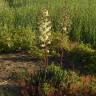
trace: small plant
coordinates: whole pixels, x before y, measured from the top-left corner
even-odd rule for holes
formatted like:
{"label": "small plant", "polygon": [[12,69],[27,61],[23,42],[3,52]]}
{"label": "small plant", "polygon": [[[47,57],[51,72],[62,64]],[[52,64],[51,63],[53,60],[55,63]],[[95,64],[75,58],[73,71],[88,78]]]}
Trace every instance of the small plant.
{"label": "small plant", "polygon": [[44,96],[48,96],[48,94],[51,88],[50,84],[49,84],[45,82],[45,84],[44,82],[41,86],[41,89],[43,94],[42,95],[44,94]]}
{"label": "small plant", "polygon": [[56,66],[53,64],[49,66],[48,65],[47,72],[47,79],[50,83],[56,87],[58,87],[59,83],[63,80],[64,76],[66,76],[66,71],[64,72],[62,68],[58,66]]}

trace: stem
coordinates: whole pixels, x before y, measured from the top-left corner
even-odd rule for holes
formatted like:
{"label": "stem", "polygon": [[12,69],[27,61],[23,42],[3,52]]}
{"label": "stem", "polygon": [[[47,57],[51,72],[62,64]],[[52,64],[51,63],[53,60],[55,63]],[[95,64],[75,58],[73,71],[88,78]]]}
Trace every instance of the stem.
{"label": "stem", "polygon": [[61,64],[61,68],[63,64],[63,48],[61,48],[61,62],[60,60]]}
{"label": "stem", "polygon": [[74,67],[74,63],[72,62],[73,63],[72,66],[72,70],[73,70],[72,74],[73,74],[72,78],[72,82],[74,82],[74,72],[75,68]]}
{"label": "stem", "polygon": [[47,49],[47,45],[45,48],[45,57],[44,55],[45,59],[45,65],[47,68],[48,64],[48,56]]}

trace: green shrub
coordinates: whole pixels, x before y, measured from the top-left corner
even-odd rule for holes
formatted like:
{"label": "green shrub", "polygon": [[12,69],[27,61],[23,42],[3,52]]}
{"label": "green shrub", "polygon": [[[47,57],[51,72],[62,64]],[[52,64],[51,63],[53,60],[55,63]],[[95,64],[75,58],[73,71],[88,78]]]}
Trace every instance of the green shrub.
{"label": "green shrub", "polygon": [[23,26],[23,28],[21,27],[17,28],[16,28],[13,33],[14,35],[13,34],[14,48],[16,50],[30,50],[35,44],[35,35],[33,31],[32,33],[32,29],[29,27],[24,28]]}
{"label": "green shrub", "polygon": [[12,27],[9,25],[14,25],[14,10],[10,10],[10,8],[4,8],[0,10],[0,27],[2,27],[6,25],[10,28]]}
{"label": "green shrub", "polygon": [[3,51],[7,52],[5,51],[15,51],[26,50],[27,51],[31,49],[35,46],[35,34],[36,33],[32,32],[32,28],[28,27],[24,28],[20,27],[18,28],[14,28],[12,25],[10,29],[9,28],[6,24],[4,27],[0,27],[0,32],[1,30],[0,35],[0,49],[1,53]]}
{"label": "green shrub", "polygon": [[41,59],[45,58],[44,57],[44,51],[37,46],[34,46],[27,52],[36,58]]}
{"label": "green shrub", "polygon": [[61,40],[62,34],[59,32],[52,32],[52,41],[50,47],[50,55],[53,56],[60,56],[61,47],[63,47],[64,51],[68,51],[70,49],[69,46],[70,43],[68,37],[64,35],[63,38],[62,43]]}
{"label": "green shrub", "polygon": [[[67,54],[69,54],[68,59],[71,63],[71,64],[75,64],[75,67],[80,68],[80,71],[84,70],[82,69],[84,68],[86,72],[90,72],[88,73],[92,72],[93,68],[94,69],[93,73],[96,69],[95,70],[96,60],[96,51],[92,49],[84,44],[79,44],[81,45],[76,45],[78,46],[74,48]],[[91,69],[90,67],[91,65]]]}
{"label": "green shrub", "polygon": [[41,84],[45,82],[48,82],[55,87],[58,87],[61,81],[63,81],[65,75],[66,76],[67,75],[67,71],[63,71],[63,69],[58,66],[56,66],[53,64],[49,66],[48,65],[47,69],[42,70],[38,72],[38,73],[33,76],[32,75],[31,82],[31,83],[36,84]]}
{"label": "green shrub", "polygon": [[53,83],[53,85],[58,87],[59,83],[65,78],[63,77],[67,75],[67,72],[66,71],[62,71],[64,70],[58,66],[56,66],[54,64],[50,65],[47,69],[47,79],[52,85]]}
{"label": "green shrub", "polygon": [[[64,70],[58,66],[57,66],[53,64],[51,65],[50,65],[45,69],[37,70],[39,71],[33,74],[29,75],[27,74],[29,74],[25,69],[18,73],[19,79],[22,80],[22,78],[26,80],[27,80],[25,85],[26,85],[28,86],[24,86],[25,90],[25,91],[29,92],[29,94],[27,95],[31,96],[33,94],[37,95],[38,94],[42,94],[43,96],[47,96],[51,91],[53,95],[54,94],[56,93],[54,92],[58,92],[59,95],[56,96],[64,96],[65,94],[76,95],[80,95],[80,94],[84,95],[85,93],[88,94],[89,94],[90,91],[90,96],[93,94],[96,94],[95,89],[96,91],[96,84],[95,79],[94,77],[90,77],[90,75],[84,76],[79,76],[79,74],[73,71],[67,70],[64,69]],[[36,91],[33,90],[37,90],[37,88],[40,90]],[[33,89],[30,89],[31,87]],[[87,92],[86,91],[86,90],[89,91]],[[59,94],[64,94],[62,95]],[[28,87],[29,89],[27,89]],[[30,91],[31,93],[30,95]],[[26,77],[28,78],[25,78]],[[37,92],[39,93],[36,93]]]}
{"label": "green shrub", "polygon": [[12,48],[14,43],[13,44],[12,34],[9,30],[8,26],[6,24],[4,27],[0,27],[0,52],[4,51],[8,51],[12,49],[10,48]]}

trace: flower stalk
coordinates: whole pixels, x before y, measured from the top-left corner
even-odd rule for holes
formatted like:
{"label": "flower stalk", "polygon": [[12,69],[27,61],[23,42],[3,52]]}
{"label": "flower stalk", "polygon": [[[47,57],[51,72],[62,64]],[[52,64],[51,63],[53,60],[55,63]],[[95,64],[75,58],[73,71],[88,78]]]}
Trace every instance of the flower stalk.
{"label": "flower stalk", "polygon": [[39,20],[39,29],[38,27],[39,31],[39,38],[41,46],[44,51],[44,60],[45,66],[48,66],[48,56],[49,50],[48,49],[48,45],[51,44],[51,37],[50,39],[51,35],[51,22],[49,18],[50,17],[49,14],[48,10],[45,8],[41,10],[41,12]]}
{"label": "flower stalk", "polygon": [[68,33],[71,22],[70,18],[69,9],[67,5],[67,1],[65,0],[65,4],[63,8],[63,13],[62,11],[63,14],[61,18],[61,30],[60,31],[62,35],[61,34],[61,38],[60,42],[61,40],[60,44],[61,42],[60,47],[61,56],[60,54],[60,60],[61,68],[63,66],[63,62],[64,52],[64,47],[65,47],[67,42],[69,39]]}

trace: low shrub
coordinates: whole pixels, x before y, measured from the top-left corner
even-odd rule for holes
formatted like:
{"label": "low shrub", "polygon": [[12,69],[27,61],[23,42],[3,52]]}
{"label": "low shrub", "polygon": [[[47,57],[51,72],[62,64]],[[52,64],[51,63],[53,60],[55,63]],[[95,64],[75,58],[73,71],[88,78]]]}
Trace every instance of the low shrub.
{"label": "low shrub", "polygon": [[0,50],[1,52],[4,51],[2,52],[6,51],[4,52],[13,51],[22,51],[22,50],[26,51],[30,50],[34,47],[36,43],[34,42],[36,42],[35,39],[35,34],[30,27],[22,28],[20,27],[16,28],[15,29],[12,25],[10,29],[9,28],[6,24],[4,27],[0,27]]}
{"label": "low shrub", "polygon": [[[42,91],[47,93],[48,94],[48,92],[50,92],[49,90],[53,89],[52,88],[54,89],[53,92],[54,95],[53,96],[55,96],[55,95],[58,91],[58,95],[57,96],[63,96],[67,94],[71,95],[69,96],[74,95],[81,95],[79,94],[85,95],[90,94],[90,96],[93,94],[96,94],[95,89],[96,91],[96,83],[93,78],[93,77],[89,75],[90,76],[86,75],[88,76],[80,76],[76,73],[72,71],[69,70],[69,71],[64,70],[57,66],[53,65],[51,65],[50,67],[49,65],[47,72],[46,70],[46,75],[42,75],[46,77],[45,78],[42,83],[39,83],[39,86],[43,86],[43,89],[45,84],[45,92],[44,90]],[[44,96],[48,96],[49,95],[44,95]],[[62,72],[63,74],[63,75],[61,74]]]}
{"label": "low shrub", "polygon": [[32,29],[29,27],[24,28],[20,27],[18,27],[15,31],[14,29],[13,35],[14,33],[13,37],[14,43],[14,49],[17,50],[28,50],[32,48],[34,46],[35,42],[35,35],[33,31],[32,33]]}
{"label": "low shrub", "polygon": [[[80,69],[80,71],[84,70],[82,71],[86,70],[85,71],[90,73],[91,72],[94,70],[95,71],[96,71],[95,67],[96,63],[96,51],[89,47],[84,44],[79,44],[81,45],[76,45],[78,46],[72,49],[72,50],[68,52],[68,57],[67,57],[71,64],[74,64],[76,68]],[[91,65],[91,69],[90,67]]]}
{"label": "low shrub", "polygon": [[[27,93],[28,96],[32,96],[36,95],[41,96],[62,96],[66,95],[70,96],[75,95],[73,96],[77,95],[81,95],[85,96],[85,94],[88,95],[93,96],[94,93],[96,96],[96,82],[95,77],[94,77],[90,75],[83,76],[85,75],[80,76],[80,75],[72,71],[68,70],[64,70],[58,66],[57,66],[53,64],[49,66],[45,69],[42,69],[32,75],[33,74],[29,74],[25,69],[25,71],[19,72],[19,76],[22,78],[19,78],[19,84],[22,92],[25,93],[23,92]],[[26,77],[28,78],[25,78]]]}
{"label": "low shrub", "polygon": [[14,43],[13,42],[12,35],[10,31],[9,30],[7,25],[3,26],[5,27],[0,27],[0,52],[4,51],[8,51],[12,49],[10,48],[12,48]]}

